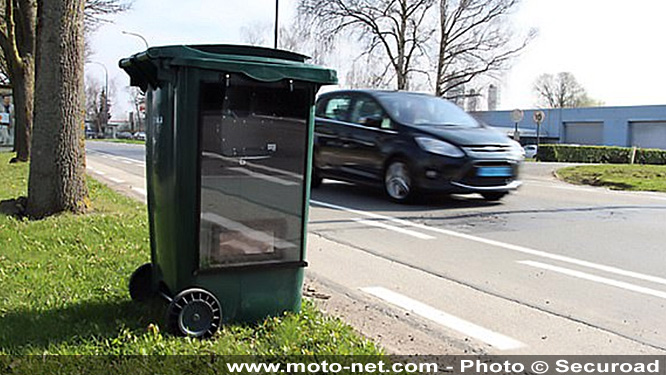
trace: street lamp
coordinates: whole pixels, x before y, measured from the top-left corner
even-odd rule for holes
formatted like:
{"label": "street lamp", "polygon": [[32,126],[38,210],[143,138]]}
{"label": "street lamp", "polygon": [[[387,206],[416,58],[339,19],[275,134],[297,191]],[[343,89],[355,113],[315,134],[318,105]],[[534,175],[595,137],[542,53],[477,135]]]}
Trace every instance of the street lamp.
{"label": "street lamp", "polygon": [[146,49],[150,48],[149,47],[149,45],[146,39],[141,35],[137,33],[130,32],[124,31],[120,31],[123,33],[121,34],[129,35],[137,37],[141,39],[145,45]]}
{"label": "street lamp", "polygon": [[100,66],[104,69],[105,75],[105,86],[103,108],[102,107],[103,113],[103,128],[105,132],[108,123],[109,116],[108,109],[108,100],[109,95],[108,78],[108,71],[105,65],[99,62],[94,61],[90,61],[89,64],[95,64]]}

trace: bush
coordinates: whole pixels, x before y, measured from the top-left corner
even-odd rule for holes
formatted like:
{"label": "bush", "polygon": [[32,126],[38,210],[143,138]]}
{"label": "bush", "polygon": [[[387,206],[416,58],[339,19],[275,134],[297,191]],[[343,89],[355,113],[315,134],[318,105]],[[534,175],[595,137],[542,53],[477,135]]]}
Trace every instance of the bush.
{"label": "bush", "polygon": [[[538,149],[537,160],[541,161],[560,162],[604,163],[613,164],[627,164],[631,163],[632,148],[628,147],[604,146],[581,146],[554,144],[541,144]],[[666,165],[666,150],[652,149],[637,149],[634,161],[637,164],[643,164]]]}

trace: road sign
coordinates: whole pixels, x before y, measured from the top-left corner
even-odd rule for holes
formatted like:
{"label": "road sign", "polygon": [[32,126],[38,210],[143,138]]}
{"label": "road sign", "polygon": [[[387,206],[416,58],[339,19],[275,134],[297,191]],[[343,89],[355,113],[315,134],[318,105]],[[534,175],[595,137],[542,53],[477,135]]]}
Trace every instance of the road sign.
{"label": "road sign", "polygon": [[522,110],[518,109],[514,109],[511,113],[511,119],[512,119],[514,123],[516,123],[520,122],[524,118],[524,114]]}
{"label": "road sign", "polygon": [[545,114],[544,112],[539,110],[540,111],[535,111],[533,114],[533,118],[534,122],[538,124],[542,123],[545,119]]}

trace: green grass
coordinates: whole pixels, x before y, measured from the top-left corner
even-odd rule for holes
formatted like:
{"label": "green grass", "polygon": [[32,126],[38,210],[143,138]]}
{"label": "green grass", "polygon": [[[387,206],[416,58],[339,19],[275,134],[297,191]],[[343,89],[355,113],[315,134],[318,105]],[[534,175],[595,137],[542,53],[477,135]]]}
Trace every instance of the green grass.
{"label": "green grass", "polygon": [[103,142],[119,143],[132,144],[141,144],[141,145],[145,144],[145,141],[141,140],[129,139],[116,139],[110,138],[108,139],[86,139],[86,141]]}
{"label": "green grass", "polygon": [[[20,220],[0,212],[0,340],[0,354],[202,354],[209,353],[243,355],[348,354],[377,354],[381,351],[371,342],[359,336],[339,320],[322,315],[311,302],[305,302],[301,313],[267,319],[255,325],[227,325],[213,339],[201,341],[174,337],[163,332],[163,317],[166,306],[160,299],[142,304],[131,302],[127,290],[128,277],[140,265],[149,260],[149,241],[146,209],[144,205],[114,192],[90,178],[89,185],[92,207],[91,213],[84,215],[63,214],[40,221]],[[8,164],[10,153],[0,153],[0,201],[26,195],[28,166],[24,164]]]}
{"label": "green grass", "polygon": [[666,192],[666,166],[658,165],[617,165],[607,164],[605,165],[595,165],[568,167],[557,171],[558,177],[570,183],[605,187],[616,190],[647,191]]}

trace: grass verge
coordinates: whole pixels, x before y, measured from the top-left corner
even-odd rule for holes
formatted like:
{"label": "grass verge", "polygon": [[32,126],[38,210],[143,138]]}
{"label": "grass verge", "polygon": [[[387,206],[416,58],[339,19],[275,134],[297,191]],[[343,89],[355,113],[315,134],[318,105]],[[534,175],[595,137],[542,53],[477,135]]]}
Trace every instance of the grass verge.
{"label": "grass verge", "polygon": [[656,165],[620,165],[606,164],[604,165],[595,165],[577,166],[560,169],[557,172],[558,177],[563,180],[570,183],[605,187],[616,190],[647,191],[666,192],[666,166]]}
{"label": "grass verge", "polygon": [[[149,260],[149,244],[146,209],[144,205],[114,192],[91,178],[88,182],[92,204],[91,213],[84,215],[63,214],[40,221],[17,219],[0,212],[0,328],[0,354],[205,354],[238,355],[333,355],[342,354],[375,355],[381,352],[373,343],[359,336],[339,320],[322,315],[311,302],[305,302],[301,313],[266,319],[256,325],[225,325],[213,339],[201,341],[173,337],[162,332],[165,304],[161,301],[143,304],[131,303],[127,289],[128,276],[141,264]],[[8,164],[10,153],[0,153],[0,201],[26,195],[28,166],[24,164]]]}
{"label": "grass verge", "polygon": [[86,141],[101,142],[121,143],[130,144],[139,144],[144,145],[145,141],[141,140],[129,139],[115,139],[111,138],[107,139],[103,139],[86,139]]}

